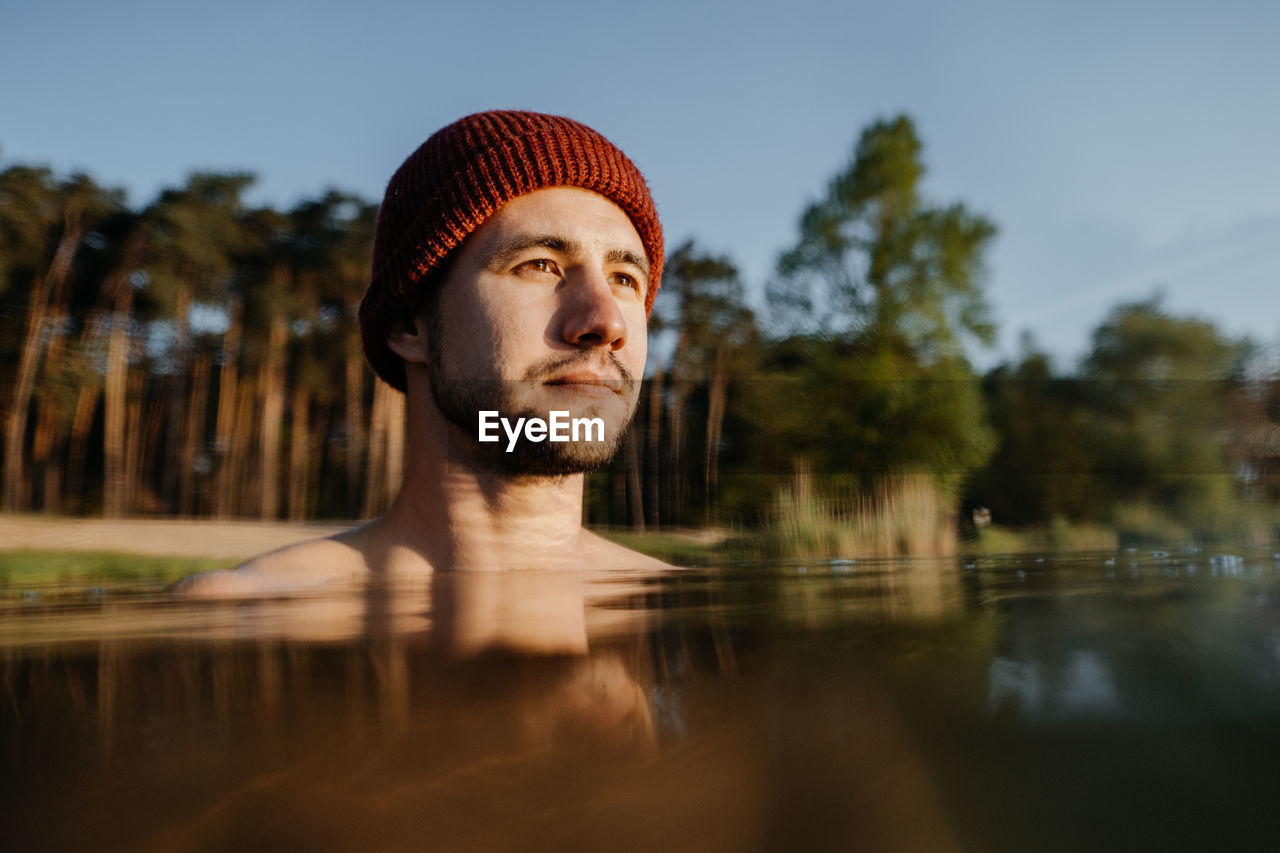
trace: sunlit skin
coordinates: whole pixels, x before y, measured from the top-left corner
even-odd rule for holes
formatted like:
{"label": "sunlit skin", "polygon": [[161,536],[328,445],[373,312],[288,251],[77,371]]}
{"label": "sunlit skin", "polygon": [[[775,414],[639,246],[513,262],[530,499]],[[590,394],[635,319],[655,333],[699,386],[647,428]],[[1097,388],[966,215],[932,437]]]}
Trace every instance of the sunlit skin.
{"label": "sunlit skin", "polygon": [[605,419],[607,437],[617,435],[634,409],[647,353],[645,298],[649,271],[642,241],[626,214],[606,197],[578,188],[554,187],[520,196],[504,205],[462,244],[441,287],[437,308],[441,364],[430,363],[429,324],[421,315],[388,337],[388,346],[406,362],[408,420],[406,474],[399,494],[385,516],[337,536],[272,552],[233,570],[196,576],[179,587],[182,593],[195,596],[245,595],[361,579],[373,573],[410,578],[445,569],[470,571],[620,569],[662,569],[666,565],[597,537],[581,525],[584,475],[535,476],[500,473],[483,464],[474,423],[465,430],[448,422],[431,394],[431,370],[440,370],[446,382],[499,381],[519,407],[542,413],[555,409]]}

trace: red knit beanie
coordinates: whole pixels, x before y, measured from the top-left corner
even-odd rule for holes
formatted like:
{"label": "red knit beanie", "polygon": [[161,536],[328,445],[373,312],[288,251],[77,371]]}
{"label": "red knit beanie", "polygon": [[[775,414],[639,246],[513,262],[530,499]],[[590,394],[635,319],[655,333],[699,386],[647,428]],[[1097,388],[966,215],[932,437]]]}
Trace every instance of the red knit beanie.
{"label": "red knit beanie", "polygon": [[664,259],[662,233],[656,210],[643,176],[629,159],[600,133],[567,118],[530,112],[496,111],[472,114],[436,132],[405,161],[390,180],[378,216],[373,249],[372,276],[358,311],[365,354],[377,375],[402,392],[406,385],[403,361],[388,348],[386,340],[396,320],[407,317],[449,254],[507,201],[539,189],[557,186],[577,187],[597,192],[617,204],[629,217],[644,246],[651,269],[645,311],[650,311],[660,283]]}

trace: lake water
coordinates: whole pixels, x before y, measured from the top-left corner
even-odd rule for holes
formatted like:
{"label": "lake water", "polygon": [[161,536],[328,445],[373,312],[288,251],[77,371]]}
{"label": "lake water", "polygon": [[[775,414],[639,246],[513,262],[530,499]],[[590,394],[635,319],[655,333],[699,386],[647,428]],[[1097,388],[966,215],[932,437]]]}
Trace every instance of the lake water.
{"label": "lake water", "polygon": [[732,565],[647,576],[474,574],[257,602],[180,603],[160,591],[38,589],[0,603],[0,798],[6,849],[17,850],[755,850],[1277,850],[1280,839],[1280,559],[1269,551],[1142,551],[1064,556]]}

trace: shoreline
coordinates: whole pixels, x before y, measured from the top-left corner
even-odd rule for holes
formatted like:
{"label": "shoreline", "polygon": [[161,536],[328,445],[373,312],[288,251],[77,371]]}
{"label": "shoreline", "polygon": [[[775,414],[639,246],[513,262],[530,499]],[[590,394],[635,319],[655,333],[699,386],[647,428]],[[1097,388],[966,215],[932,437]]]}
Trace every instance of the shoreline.
{"label": "shoreline", "polygon": [[352,527],[356,523],[260,522],[244,520],[208,520],[153,518],[112,519],[0,514],[0,551],[111,552],[155,556],[212,558],[238,561],[294,543],[327,537]]}

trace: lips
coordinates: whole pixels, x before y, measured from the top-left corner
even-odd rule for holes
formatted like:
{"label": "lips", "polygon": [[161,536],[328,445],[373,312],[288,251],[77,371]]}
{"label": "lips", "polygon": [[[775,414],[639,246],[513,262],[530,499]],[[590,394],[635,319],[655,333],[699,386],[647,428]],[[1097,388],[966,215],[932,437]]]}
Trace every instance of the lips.
{"label": "lips", "polygon": [[621,396],[626,386],[626,381],[619,377],[613,377],[588,371],[577,371],[548,380],[544,384],[551,386],[560,387],[584,393],[602,394],[608,391]]}

